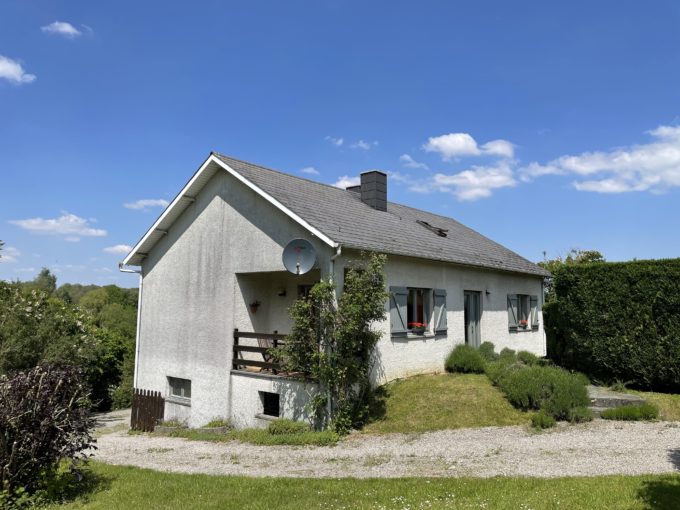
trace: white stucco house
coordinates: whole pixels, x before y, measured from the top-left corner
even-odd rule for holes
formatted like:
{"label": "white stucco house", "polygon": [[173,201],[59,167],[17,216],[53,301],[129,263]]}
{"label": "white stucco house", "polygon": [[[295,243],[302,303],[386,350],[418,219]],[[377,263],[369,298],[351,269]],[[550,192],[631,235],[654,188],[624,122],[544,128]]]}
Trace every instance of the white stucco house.
{"label": "white stucco house", "polygon": [[[377,171],[363,173],[360,186],[341,189],[251,164],[213,152],[122,262],[122,271],[135,267],[141,276],[134,387],[161,392],[166,397],[165,418],[178,418],[198,427],[217,417],[230,419],[237,427],[264,426],[275,416],[304,419],[304,405],[317,388],[268,370],[267,348],[291,330],[287,309],[319,279],[330,275],[341,290],[345,267],[363,250],[388,254],[386,273],[391,298],[385,304],[389,318],[376,326],[382,333],[373,374],[375,385],[414,374],[441,371],[447,354],[458,344],[492,341],[499,350],[505,347],[545,355],[545,338],[541,313],[544,269],[452,219],[387,201],[387,175]],[[304,238],[313,244],[317,255],[315,268],[302,276],[285,271],[281,252],[291,239]],[[426,324],[422,334],[414,324]]]}

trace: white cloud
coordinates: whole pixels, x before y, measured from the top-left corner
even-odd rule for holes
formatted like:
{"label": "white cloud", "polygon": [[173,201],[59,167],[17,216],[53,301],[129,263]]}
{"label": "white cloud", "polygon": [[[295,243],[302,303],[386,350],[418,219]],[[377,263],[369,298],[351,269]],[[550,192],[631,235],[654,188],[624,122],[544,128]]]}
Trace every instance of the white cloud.
{"label": "white cloud", "polygon": [[357,149],[368,150],[375,146],[379,145],[378,141],[367,142],[362,139],[350,144],[350,148]]}
{"label": "white cloud", "polygon": [[64,213],[61,217],[51,219],[35,218],[20,220],[11,220],[10,223],[36,234],[62,235],[73,240],[80,237],[102,237],[107,235],[107,230],[93,228],[90,224],[90,220],[85,219],[69,213]]}
{"label": "white cloud", "polygon": [[4,79],[15,84],[21,84],[30,83],[37,79],[35,75],[26,73],[21,64],[18,62],[7,57],[0,55],[0,79]]}
{"label": "white cloud", "polygon": [[305,174],[312,175],[319,175],[319,171],[317,170],[313,167],[309,166],[310,167],[305,167],[301,169],[300,168],[300,172]]}
{"label": "white cloud", "polygon": [[121,254],[125,255],[129,253],[132,249],[134,247],[127,245],[123,244],[120,244],[116,245],[104,248],[103,251],[110,254]]}
{"label": "white cloud", "polygon": [[514,145],[506,140],[499,139],[497,140],[493,140],[486,143],[481,146],[482,152],[489,155],[494,155],[507,158],[513,158],[514,154]]}
{"label": "white cloud", "polygon": [[427,170],[428,166],[424,163],[418,162],[411,157],[410,155],[406,154],[402,154],[399,159],[403,166],[408,168],[419,169],[423,169]]}
{"label": "white cloud", "polygon": [[673,187],[680,187],[680,126],[661,126],[648,132],[653,138],[653,142],[604,151],[585,152],[578,155],[565,155],[551,161],[545,165],[533,162],[520,170],[521,180],[528,181],[543,175],[555,174],[562,175],[575,175],[585,179],[574,181],[573,185],[577,190],[604,193],[618,193],[638,191],[648,191],[654,193],[659,193]]}
{"label": "white cloud", "polygon": [[168,206],[169,202],[164,199],[142,199],[134,202],[128,203],[123,204],[125,208],[136,210],[148,211],[152,208],[156,207],[160,207],[164,208]]}
{"label": "white cloud", "polygon": [[435,174],[431,180],[412,185],[409,189],[415,192],[427,192],[436,191],[452,193],[459,201],[471,201],[491,196],[494,189],[516,186],[517,182],[514,177],[510,162],[501,161],[493,166],[474,166],[469,169],[451,175],[440,173]]}
{"label": "white cloud", "polygon": [[497,156],[508,158],[514,157],[514,145],[508,141],[500,139],[490,141],[479,146],[474,138],[469,133],[450,133],[443,135],[429,138],[422,148],[427,152],[434,152],[439,153],[444,161],[448,161],[465,156],[478,156],[482,155]]}
{"label": "white cloud", "polygon": [[82,35],[82,32],[77,29],[71,24],[67,22],[56,21],[48,25],[41,27],[41,30],[45,33],[52,35],[57,35],[62,36],[69,39],[73,39],[78,37]]}
{"label": "white cloud", "polygon": [[346,175],[341,177],[332,185],[339,188],[346,189],[347,187],[360,185],[360,177],[351,177]]}
{"label": "white cloud", "polygon": [[333,137],[331,136],[327,136],[326,135],[325,140],[329,141],[330,143],[338,147],[342,146],[344,143],[344,138],[340,137],[340,138]]}
{"label": "white cloud", "polygon": [[18,249],[12,246],[4,246],[0,251],[0,263],[12,263],[16,262],[21,253]]}

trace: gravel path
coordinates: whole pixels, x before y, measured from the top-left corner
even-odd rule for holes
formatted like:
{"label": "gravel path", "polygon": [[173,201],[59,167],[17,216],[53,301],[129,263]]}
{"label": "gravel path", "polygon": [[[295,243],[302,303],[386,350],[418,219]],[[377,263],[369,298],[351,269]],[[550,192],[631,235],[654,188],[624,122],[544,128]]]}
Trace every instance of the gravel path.
{"label": "gravel path", "polygon": [[126,434],[129,413],[118,412],[106,415],[105,427],[100,430],[96,459],[112,464],[131,465],[163,471],[265,477],[396,477],[521,476],[546,477],[668,473],[680,471],[680,423],[659,422],[653,423],[627,423],[599,420],[579,425],[561,425],[549,432],[535,433],[523,427],[497,427],[451,430],[417,434],[392,434],[379,436],[355,434],[333,447],[257,446],[238,442],[218,443],[191,441],[178,438]]}

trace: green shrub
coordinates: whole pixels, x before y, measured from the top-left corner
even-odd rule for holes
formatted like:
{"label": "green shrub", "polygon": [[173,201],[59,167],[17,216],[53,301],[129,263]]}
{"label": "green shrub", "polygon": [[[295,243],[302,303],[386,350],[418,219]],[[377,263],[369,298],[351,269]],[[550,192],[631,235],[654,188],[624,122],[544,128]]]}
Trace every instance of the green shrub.
{"label": "green shrub", "polygon": [[628,405],[604,410],[601,415],[602,419],[615,420],[633,421],[652,420],[658,418],[658,408],[651,404],[643,404],[641,405]]}
{"label": "green shrub", "polygon": [[593,413],[589,408],[585,407],[575,407],[577,408],[570,409],[568,415],[568,420],[572,423],[579,423],[592,421],[593,417]]}
{"label": "green shrub", "polygon": [[216,428],[227,427],[231,428],[231,423],[227,420],[219,418],[217,418],[212,420],[202,427],[203,428]]}
{"label": "green shrub", "polygon": [[273,435],[292,435],[310,432],[311,428],[309,424],[303,422],[286,419],[278,419],[271,422],[268,427],[268,432]]}
{"label": "green shrub", "polygon": [[556,268],[552,275],[555,299],[543,307],[548,344],[548,355],[560,365],[583,372],[593,379],[604,381],[628,381],[634,386],[669,392],[680,392],[680,322],[678,312],[680,308],[680,259],[624,262],[620,263],[595,263],[571,265]]}
{"label": "green shrub", "polygon": [[516,361],[517,357],[516,352],[512,349],[508,348],[504,348],[500,351],[499,356],[499,360],[507,363]]}
{"label": "green shrub", "polygon": [[537,429],[546,429],[555,426],[556,422],[555,418],[543,412],[538,412],[533,415],[531,420],[532,422],[532,426]]}
{"label": "green shrub", "polygon": [[456,346],[446,360],[445,367],[448,372],[474,373],[483,373],[485,368],[485,360],[476,348],[464,344]]}
{"label": "green shrub", "polygon": [[479,347],[479,352],[486,361],[494,361],[498,359],[499,355],[495,351],[495,347],[493,343],[488,341],[482,343]]}
{"label": "green shrub", "polygon": [[517,360],[529,366],[537,365],[539,362],[539,357],[530,352],[526,351],[519,351],[517,354]]}
{"label": "green shrub", "polygon": [[540,409],[559,420],[569,419],[569,410],[578,407],[587,407],[589,403],[586,387],[578,377],[562,369],[549,367],[534,366],[515,370],[505,369],[498,379],[497,384],[504,393],[512,405],[523,410]]}

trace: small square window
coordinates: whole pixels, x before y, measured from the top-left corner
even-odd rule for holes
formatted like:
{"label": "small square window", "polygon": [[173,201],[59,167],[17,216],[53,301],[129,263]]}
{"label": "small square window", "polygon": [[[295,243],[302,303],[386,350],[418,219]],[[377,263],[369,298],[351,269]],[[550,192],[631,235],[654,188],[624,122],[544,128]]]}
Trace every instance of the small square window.
{"label": "small square window", "polygon": [[175,397],[187,399],[191,399],[191,380],[172,377],[168,377],[169,389],[170,396]]}
{"label": "small square window", "polygon": [[259,392],[262,403],[262,407],[263,409],[262,414],[269,416],[278,417],[280,416],[280,401],[279,394],[275,393],[267,392]]}

